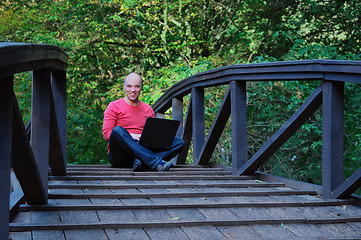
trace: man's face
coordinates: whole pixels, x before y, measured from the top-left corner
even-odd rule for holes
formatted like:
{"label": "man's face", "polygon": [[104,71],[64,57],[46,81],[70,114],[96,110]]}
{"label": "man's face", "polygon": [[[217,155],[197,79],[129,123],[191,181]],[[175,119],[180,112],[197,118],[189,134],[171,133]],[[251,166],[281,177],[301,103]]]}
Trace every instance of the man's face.
{"label": "man's face", "polygon": [[124,84],[124,88],[126,95],[127,98],[131,101],[136,103],[142,90],[142,83],[141,79],[137,76],[130,76],[125,80]]}

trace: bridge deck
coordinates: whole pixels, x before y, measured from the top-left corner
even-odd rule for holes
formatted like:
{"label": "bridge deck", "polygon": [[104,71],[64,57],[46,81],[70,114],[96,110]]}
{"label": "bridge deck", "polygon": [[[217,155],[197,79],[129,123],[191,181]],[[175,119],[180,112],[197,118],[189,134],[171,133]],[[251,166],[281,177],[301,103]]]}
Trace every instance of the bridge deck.
{"label": "bridge deck", "polygon": [[274,239],[316,238],[361,239],[361,208],[354,205],[352,200],[322,200],[315,191],[290,189],[281,183],[272,183],[259,181],[253,176],[232,176],[230,171],[220,168],[208,168],[177,166],[168,172],[142,172],[134,173],[127,169],[117,169],[104,166],[68,166],[68,177],[49,177],[49,204],[38,206],[21,205],[20,211],[10,224],[10,235],[13,240],[20,239],[164,239]]}

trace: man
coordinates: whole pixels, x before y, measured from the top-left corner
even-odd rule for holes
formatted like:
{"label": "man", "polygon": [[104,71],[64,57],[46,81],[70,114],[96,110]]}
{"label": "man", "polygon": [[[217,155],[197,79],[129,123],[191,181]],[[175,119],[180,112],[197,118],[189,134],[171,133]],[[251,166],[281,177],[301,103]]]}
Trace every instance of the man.
{"label": "man", "polygon": [[170,149],[158,150],[149,149],[139,145],[139,140],[147,117],[154,117],[154,111],[149,105],[139,100],[139,97],[143,88],[143,81],[140,75],[136,73],[131,73],[125,77],[123,86],[126,96],[123,98],[110,103],[104,113],[103,126],[103,137],[108,143],[108,158],[111,164],[115,167],[133,167],[133,171],[138,171],[145,168],[149,168],[153,170],[166,171],[173,165],[169,160],[178,154],[184,146],[184,141],[178,137],[175,138]]}

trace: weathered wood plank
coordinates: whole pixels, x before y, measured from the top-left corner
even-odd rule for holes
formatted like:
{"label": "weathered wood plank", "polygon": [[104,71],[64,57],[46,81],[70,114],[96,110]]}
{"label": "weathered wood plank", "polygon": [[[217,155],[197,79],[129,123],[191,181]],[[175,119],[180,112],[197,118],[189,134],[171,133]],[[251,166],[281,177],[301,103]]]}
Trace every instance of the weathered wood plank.
{"label": "weathered wood plank", "polygon": [[68,172],[69,177],[70,176],[80,176],[84,175],[97,176],[104,176],[117,174],[119,176],[125,175],[140,176],[153,176],[153,175],[157,176],[161,175],[164,176],[173,175],[171,176],[178,175],[197,175],[195,174],[202,175],[229,175],[231,171],[211,171],[213,170],[197,172],[199,171],[172,171],[174,170],[160,173],[155,171],[153,172],[148,171],[144,172],[136,172],[132,173],[126,172],[120,172],[116,173],[109,171],[95,171],[97,172],[91,171],[72,171]]}
{"label": "weathered wood plank", "polygon": [[91,239],[92,240],[106,240],[110,239],[107,236],[107,235],[103,229],[89,229],[87,230],[69,230],[65,231],[65,233],[66,239],[77,240]]}
{"label": "weathered wood plank", "polygon": [[[33,231],[32,233],[33,239],[40,240],[47,240],[52,239],[61,240],[65,240],[65,236],[63,231],[59,230],[57,231],[53,231],[50,230],[46,231]],[[30,237],[29,239],[31,239]]]}
{"label": "weathered wood plank", "polygon": [[261,208],[266,207],[271,208],[278,207],[303,207],[336,206],[341,206],[347,208],[351,205],[343,205],[351,202],[340,202],[330,201],[316,202],[312,201],[302,202],[267,201],[249,202],[243,200],[239,197],[210,197],[208,198],[190,198],[186,199],[178,198],[166,198],[136,199],[91,199],[91,201],[84,202],[74,201],[80,199],[67,199],[63,204],[59,199],[57,204],[37,205],[21,205],[20,210],[24,212],[29,211],[79,210],[113,210],[136,209],[186,209],[209,208]]}
{"label": "weathered wood plank", "polygon": [[344,125],[344,82],[337,82],[325,81],[323,84],[323,108],[322,115],[323,113],[322,122],[322,196],[325,198],[330,198],[332,191],[336,189],[343,181],[343,167]]}
{"label": "weathered wood plank", "polygon": [[238,82],[234,81],[230,83],[231,93],[231,113],[232,135],[232,175],[239,175],[239,169],[248,161],[247,144],[247,108],[246,104],[247,100],[246,86],[246,82]]}
{"label": "weathered wood plank", "polygon": [[31,221],[33,223],[59,223],[60,221],[60,216],[58,212],[56,211],[46,211],[48,212],[40,211],[32,211],[31,213],[30,211]]}
{"label": "weathered wood plank", "polygon": [[183,99],[173,98],[172,101],[172,119],[181,121],[180,125],[177,132],[177,136],[181,137],[183,132]]}
{"label": "weathered wood plank", "polygon": [[256,225],[252,226],[253,229],[264,238],[273,239],[271,238],[280,239],[293,239],[297,236],[296,235],[285,227],[284,224],[280,224],[282,225]]}
{"label": "weathered wood plank", "polygon": [[182,228],[187,235],[188,235],[190,239],[195,240],[199,239],[200,240],[206,239],[213,240],[217,240],[226,239],[226,237],[219,232],[216,227],[212,226],[199,226],[197,227],[182,227]]}
{"label": "weathered wood plank", "polygon": [[164,221],[166,222],[171,221],[172,217],[169,215],[167,211],[163,209],[147,210],[139,210],[135,209],[137,210],[132,210],[132,211],[136,218],[139,222],[160,222]]}
{"label": "weathered wood plank", "polygon": [[149,238],[142,228],[130,228],[128,229],[105,229],[106,232],[110,240],[120,240],[118,239],[127,240],[137,240],[141,239],[144,240],[149,239]]}
{"label": "weathered wood plank", "polygon": [[253,176],[245,176],[247,175],[239,176],[219,176],[197,175],[188,175],[182,176],[178,175],[164,175],[166,176],[161,175],[145,176],[124,175],[122,176],[63,176],[65,177],[59,176],[49,176],[49,180],[88,180],[86,181],[93,180],[99,181],[110,180],[165,180],[252,180],[256,178]]}
{"label": "weathered wood plank", "polygon": [[197,209],[205,216],[207,220],[235,220],[233,221],[239,220],[238,216],[227,208],[206,208],[208,209],[202,208]]}
{"label": "weathered wood plank", "polygon": [[66,151],[66,113],[67,109],[66,98],[66,72],[55,72],[55,71],[51,73],[51,90],[52,95],[51,108],[51,126],[56,127],[55,130],[53,127],[50,133],[51,140],[50,145],[50,151],[51,155],[49,161],[53,175],[66,175]]}
{"label": "weathered wood plank", "polygon": [[251,226],[218,226],[217,229],[228,239],[236,240],[243,239],[250,239],[255,240],[260,239],[264,239],[261,235],[256,232]]}
{"label": "weathered wood plank", "polygon": [[204,89],[202,88],[193,88],[192,91],[192,116],[193,144],[193,160],[194,164],[199,164],[199,158],[198,158],[203,146],[205,139],[205,131],[204,100]]}
{"label": "weathered wood plank", "polygon": [[361,237],[361,229],[359,229],[357,230],[350,226],[346,224],[319,224],[318,227],[319,229],[324,230],[329,234],[327,235],[331,237],[329,238],[346,239],[352,239],[350,238],[356,239],[360,239]]}
{"label": "weathered wood plank", "polygon": [[0,199],[0,239],[8,239],[9,206],[10,186],[10,170],[12,154],[11,155],[12,149],[12,113],[13,109],[12,104],[13,80],[13,77],[8,77],[10,78],[0,79],[0,134],[0,176],[0,192],[1,190]]}
{"label": "weathered wood plank", "polygon": [[[31,143],[33,151],[38,167],[40,175],[43,185],[44,189],[47,189],[48,185],[49,159],[49,142],[50,132],[49,134],[50,126],[50,90],[51,92],[50,84],[50,80],[51,74],[49,69],[44,70],[39,70],[33,71],[32,78],[32,98],[31,131]],[[45,196],[47,196],[47,192],[45,192]]]}
{"label": "weathered wood plank", "polygon": [[198,183],[200,184],[194,183],[183,183],[180,181],[161,181],[163,182],[158,181],[157,183],[151,184],[110,184],[110,182],[101,185],[97,184],[66,184],[60,185],[56,184],[49,184],[49,189],[113,189],[111,190],[118,189],[142,189],[165,188],[248,188],[252,187],[253,188],[258,187],[267,188],[280,187],[284,187],[284,184],[280,183],[235,183],[231,182],[225,183]]}
{"label": "weathered wood plank", "polygon": [[96,211],[91,210],[89,211],[60,211],[60,216],[63,224],[64,223],[95,223],[99,222],[99,219],[97,214]]}
{"label": "weathered wood plank", "polygon": [[105,222],[117,222],[122,223],[133,222],[137,222],[138,220],[135,216],[131,210],[114,211],[112,210],[98,210],[97,213],[99,217],[100,221]]}
{"label": "weathered wood plank", "polygon": [[182,137],[185,143],[183,150],[178,154],[177,160],[177,164],[185,164],[187,155],[188,155],[188,151],[190,147],[192,139],[192,134],[193,130],[192,121],[193,118],[192,113],[192,97],[190,97],[189,102],[189,104],[186,117],[185,116],[184,126],[182,134]]}
{"label": "weathered wood plank", "polygon": [[190,239],[188,237],[182,229],[178,227],[179,228],[145,228],[144,231],[149,235],[151,239],[168,240],[170,239],[175,240],[186,240]]}
{"label": "weathered wood plank", "polygon": [[305,224],[286,224],[285,227],[292,232],[298,237],[307,238],[326,238],[326,240],[329,236],[329,234],[324,229],[320,229],[317,225]]}
{"label": "weathered wood plank", "polygon": [[30,231],[26,231],[28,232],[10,232],[9,236],[9,240],[11,239],[12,240],[27,240],[32,239],[32,232]]}
{"label": "weathered wood plank", "polygon": [[87,193],[81,194],[49,194],[49,199],[53,199],[58,198],[58,199],[71,198],[75,199],[94,198],[141,198],[178,197],[198,197],[229,196],[254,196],[277,195],[302,195],[306,194],[317,195],[314,191],[290,190],[279,191],[273,190],[275,191],[264,191],[260,192],[250,191],[243,191],[221,192],[223,193],[215,192],[190,192],[162,193],[158,194],[148,193],[126,194],[117,193],[107,194],[85,194]]}

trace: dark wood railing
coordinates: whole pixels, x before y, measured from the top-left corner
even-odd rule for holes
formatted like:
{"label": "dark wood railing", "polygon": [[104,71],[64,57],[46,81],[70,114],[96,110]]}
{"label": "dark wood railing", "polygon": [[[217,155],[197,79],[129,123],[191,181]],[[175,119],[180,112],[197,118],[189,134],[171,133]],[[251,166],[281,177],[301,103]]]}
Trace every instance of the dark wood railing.
{"label": "dark wood railing", "polygon": [[[193,158],[194,164],[208,164],[221,134],[230,116],[231,116],[232,139],[232,171],[234,175],[243,174],[252,174],[295,133],[316,110],[322,105],[323,120],[322,141],[322,197],[327,198],[348,198],[361,184],[361,168],[356,171],[345,181],[343,176],[344,100],[344,82],[361,83],[361,61],[309,60],[307,61],[281,62],[260,64],[250,64],[229,66],[197,74],[175,84],[156,101],[153,107],[157,114],[163,114],[172,107],[173,118],[183,121],[183,99],[186,95],[191,94],[190,102],[184,122],[184,126],[179,132],[186,142],[186,146],[182,153],[178,156],[177,163],[184,163],[192,140],[193,140]],[[248,160],[247,152],[246,81],[289,81],[291,80],[309,81],[322,80],[321,84],[279,130]],[[218,85],[229,85],[217,114],[210,129],[207,137],[205,137],[204,96],[204,89]]]}
{"label": "dark wood railing", "polygon": [[[66,175],[66,70],[68,57],[59,47],[48,45],[0,42],[0,157],[0,234],[0,239],[8,239],[9,207],[11,211],[22,198],[29,204],[42,204],[47,203],[48,177],[49,170],[54,175]],[[23,120],[13,88],[14,74],[32,71],[31,127],[30,142],[25,129]],[[21,187],[13,192],[10,197],[10,171],[12,167]]]}

